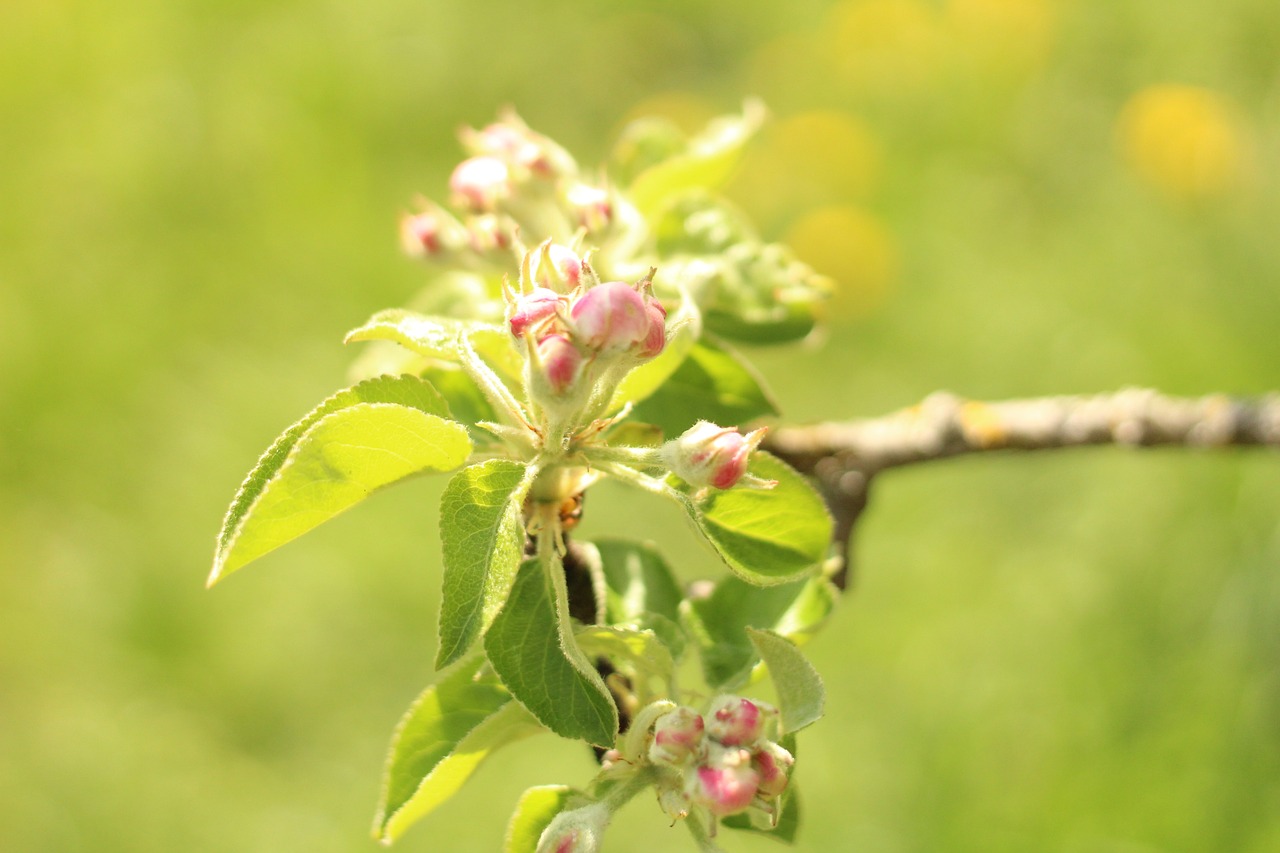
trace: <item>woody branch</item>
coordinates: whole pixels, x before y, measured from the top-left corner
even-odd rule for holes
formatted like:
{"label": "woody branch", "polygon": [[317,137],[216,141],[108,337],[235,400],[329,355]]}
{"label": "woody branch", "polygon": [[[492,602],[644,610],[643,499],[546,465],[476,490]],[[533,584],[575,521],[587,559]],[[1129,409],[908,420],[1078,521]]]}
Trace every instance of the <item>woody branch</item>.
{"label": "woody branch", "polygon": [[848,582],[849,545],[856,524],[866,505],[871,481],[882,471],[914,464],[991,451],[1036,451],[1099,445],[1206,448],[1257,446],[1280,447],[1280,393],[1254,399],[1238,399],[1220,395],[1192,398],[1170,397],[1149,389],[1127,389],[1111,394],[1092,396],[1062,396],[993,402],[968,401],[948,393],[934,393],[920,404],[883,417],[778,429],[767,438],[763,447],[818,480],[836,521],[835,537],[845,561],[833,580],[843,589]]}

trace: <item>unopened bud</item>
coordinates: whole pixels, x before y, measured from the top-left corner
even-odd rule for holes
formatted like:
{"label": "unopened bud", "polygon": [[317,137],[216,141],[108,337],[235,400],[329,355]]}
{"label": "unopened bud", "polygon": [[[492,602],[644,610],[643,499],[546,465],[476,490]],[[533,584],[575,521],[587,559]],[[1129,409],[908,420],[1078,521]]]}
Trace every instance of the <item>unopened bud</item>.
{"label": "unopened bud", "polygon": [[703,741],[704,719],[691,708],[681,706],[659,718],[654,727],[654,736],[649,751],[649,760],[655,763],[669,765],[679,765],[699,752]]}
{"label": "unopened bud", "polygon": [[479,254],[483,254],[496,250],[510,247],[515,226],[509,217],[496,214],[484,214],[469,218],[466,225],[469,242],[472,250]]}
{"label": "unopened bud", "polygon": [[558,310],[567,301],[560,294],[546,288],[536,287],[531,293],[515,295],[509,324],[512,334],[520,338],[526,330],[556,314]]}
{"label": "unopened bud", "polygon": [[715,749],[707,763],[698,767],[686,782],[686,791],[694,803],[705,806],[715,816],[722,817],[742,811],[750,806],[758,791],[759,777],[751,765],[749,752],[738,748],[731,748],[721,751]]}
{"label": "unopened bud", "polygon": [[450,179],[450,187],[456,204],[460,207],[480,211],[492,210],[498,202],[510,193],[509,167],[501,160],[491,156],[479,156],[466,159],[454,169]]}
{"label": "unopened bud", "polygon": [[720,489],[727,489],[736,484],[746,473],[750,455],[764,437],[765,429],[758,429],[744,436],[735,429],[722,427],[706,421],[700,421],[680,436],[663,446],[662,455],[674,473],[695,487],[711,486]]}
{"label": "unopened bud", "polygon": [[584,345],[598,352],[617,352],[630,349],[646,340],[650,332],[650,316],[643,298],[632,286],[621,281],[604,283],[587,291],[574,302],[571,312],[577,335]]}
{"label": "unopened bud", "polygon": [[574,385],[581,372],[584,361],[583,356],[569,339],[561,335],[555,334],[546,337],[537,345],[538,359],[541,365],[541,378],[545,379],[547,389],[553,395],[558,397],[566,395]]}
{"label": "unopened bud", "polygon": [[534,282],[543,287],[567,291],[577,287],[581,279],[582,269],[582,260],[574,251],[560,244],[550,243],[533,253],[530,263],[530,274]]}
{"label": "unopened bud", "polygon": [[638,357],[645,359],[656,357],[665,348],[666,338],[666,311],[658,301],[651,297],[646,300],[645,306],[648,319],[648,329],[645,337],[636,353]]}
{"label": "unopened bud", "polygon": [[764,745],[752,755],[752,765],[759,777],[759,795],[767,799],[780,795],[788,785],[790,771],[794,764],[795,759],[789,751],[777,744],[767,740]]}
{"label": "unopened bud", "polygon": [[716,698],[706,716],[706,730],[708,735],[726,746],[749,746],[755,744],[764,733],[766,720],[773,708],[764,708],[752,701],[741,697],[727,695]]}
{"label": "unopened bud", "polygon": [[607,190],[585,184],[576,184],[567,190],[566,198],[577,219],[577,224],[591,231],[603,230],[613,219],[613,205]]}
{"label": "unopened bud", "polygon": [[416,257],[437,254],[442,249],[440,219],[436,214],[426,212],[414,214],[407,214],[402,217],[400,224],[400,230],[402,245],[406,253]]}

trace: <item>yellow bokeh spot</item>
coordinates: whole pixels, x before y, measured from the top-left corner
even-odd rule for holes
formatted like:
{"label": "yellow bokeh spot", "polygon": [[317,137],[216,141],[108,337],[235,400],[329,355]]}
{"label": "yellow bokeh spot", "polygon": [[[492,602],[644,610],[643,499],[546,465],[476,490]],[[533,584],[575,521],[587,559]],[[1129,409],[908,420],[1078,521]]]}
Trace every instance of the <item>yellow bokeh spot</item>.
{"label": "yellow bokeh spot", "polygon": [[955,46],[977,70],[992,72],[1023,72],[1040,67],[1049,56],[1056,18],[1056,8],[1053,0],[947,0],[946,21]]}
{"label": "yellow bokeh spot", "polygon": [[843,83],[864,91],[893,96],[924,86],[934,80],[942,67],[943,50],[946,44],[938,13],[930,6],[918,0],[846,0],[832,9],[829,20],[831,64]]}
{"label": "yellow bokeh spot", "polygon": [[864,124],[849,114],[835,111],[813,111],[799,114],[767,124],[760,141],[749,149],[747,159],[732,189],[732,195],[767,227],[789,218],[798,212],[819,205],[865,198],[871,193],[880,169],[880,146],[873,134]]}
{"label": "yellow bokeh spot", "polygon": [[882,305],[894,287],[899,271],[899,255],[894,237],[883,223],[867,211],[851,205],[837,205],[816,209],[796,221],[788,230],[783,239],[801,259],[835,282],[835,290],[830,306],[830,313],[842,319],[868,316]]}
{"label": "yellow bokeh spot", "polygon": [[1142,179],[1171,197],[1186,200],[1216,196],[1236,187],[1242,176],[1247,145],[1246,134],[1227,99],[1208,89],[1192,86],[1167,84],[1150,86],[1134,95],[1119,114],[1118,141],[1127,162]]}

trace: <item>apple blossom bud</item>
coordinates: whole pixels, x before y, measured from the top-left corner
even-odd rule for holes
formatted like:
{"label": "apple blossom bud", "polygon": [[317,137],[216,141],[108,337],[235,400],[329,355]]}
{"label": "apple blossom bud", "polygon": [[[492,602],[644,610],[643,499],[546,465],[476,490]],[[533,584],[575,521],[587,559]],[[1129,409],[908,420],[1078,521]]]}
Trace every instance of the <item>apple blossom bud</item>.
{"label": "apple blossom bud", "polygon": [[577,220],[577,224],[591,231],[597,231],[606,227],[613,219],[613,205],[607,190],[585,184],[576,184],[567,190],[566,199]]}
{"label": "apple blossom bud", "polygon": [[413,214],[405,214],[400,220],[400,232],[403,249],[410,255],[418,257],[440,253],[442,247],[440,221],[438,215],[428,212]]}
{"label": "apple blossom bud", "polygon": [[565,292],[577,287],[582,277],[582,260],[574,251],[560,244],[550,243],[543,248],[533,253],[530,264],[530,275],[536,284],[553,289],[559,284]]}
{"label": "apple blossom bud", "polygon": [[615,352],[627,350],[645,341],[649,335],[651,320],[643,298],[632,286],[621,281],[604,283],[587,291],[572,304],[571,313],[577,337],[586,346],[598,352]]}
{"label": "apple blossom bud", "polygon": [[479,211],[492,210],[498,202],[509,194],[510,186],[508,166],[501,160],[490,156],[477,156],[465,160],[454,169],[450,179],[450,186],[456,204],[460,207]]}
{"label": "apple blossom bud", "polygon": [[635,354],[639,357],[645,359],[656,357],[665,348],[666,338],[666,311],[658,301],[650,297],[645,302],[648,319],[648,330],[642,344]]}
{"label": "apple blossom bud", "polygon": [[517,338],[522,336],[526,330],[556,314],[558,310],[566,301],[564,297],[554,291],[541,287],[537,287],[529,294],[516,294],[509,323],[512,334]]}
{"label": "apple blossom bud", "polygon": [[569,392],[581,372],[584,361],[583,356],[570,340],[562,335],[552,334],[540,341],[537,346],[538,360],[541,364],[540,379],[545,379],[547,388],[553,396],[563,396]]}
{"label": "apple blossom bud", "polygon": [[786,789],[789,780],[787,775],[794,764],[794,758],[790,752],[776,743],[766,741],[763,746],[752,755],[752,765],[759,777],[759,795],[766,799],[778,796]]}
{"label": "apple blossom bud", "polygon": [[758,429],[744,436],[735,429],[721,427],[706,421],[700,421],[679,437],[666,443],[662,449],[662,456],[673,472],[695,487],[711,486],[720,489],[727,489],[736,484],[746,473],[749,457],[764,437],[765,429]]}
{"label": "apple blossom bud", "polygon": [[694,803],[706,807],[714,816],[721,817],[742,811],[750,806],[758,791],[759,776],[751,766],[748,752],[735,748],[725,751],[722,756],[698,767],[695,773],[690,775],[686,782],[686,791]]}
{"label": "apple blossom bud", "polygon": [[649,750],[649,760],[655,763],[675,766],[682,763],[699,752],[703,741],[704,719],[691,708],[681,706],[659,718],[655,723],[653,740]]}
{"label": "apple blossom bud", "polygon": [[484,254],[495,250],[508,248],[511,244],[515,224],[507,217],[494,214],[483,214],[469,218],[466,225],[467,233],[471,249],[478,254]]}
{"label": "apple blossom bud", "polygon": [[749,746],[758,741],[764,732],[767,712],[750,700],[740,697],[727,695],[716,698],[706,716],[706,731],[710,737],[727,746]]}

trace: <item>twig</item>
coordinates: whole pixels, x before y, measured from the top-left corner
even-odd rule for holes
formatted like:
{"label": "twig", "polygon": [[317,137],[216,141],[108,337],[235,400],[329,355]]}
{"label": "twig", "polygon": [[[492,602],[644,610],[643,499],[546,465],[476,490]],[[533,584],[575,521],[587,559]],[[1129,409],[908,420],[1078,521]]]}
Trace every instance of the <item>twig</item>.
{"label": "twig", "polygon": [[841,589],[848,584],[851,540],[858,520],[865,508],[872,479],[884,470],[968,454],[993,451],[1035,451],[1098,445],[1141,447],[1174,446],[1193,448],[1260,446],[1280,448],[1280,393],[1250,400],[1214,395],[1195,399],[1170,397],[1145,389],[1128,389],[1109,395],[1048,397],[988,403],[967,401],[948,393],[935,393],[916,406],[879,418],[778,429],[768,436],[763,446],[801,471],[816,477],[836,521],[835,540],[844,557],[844,565],[833,579]]}

